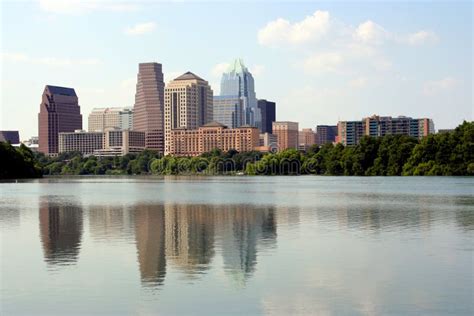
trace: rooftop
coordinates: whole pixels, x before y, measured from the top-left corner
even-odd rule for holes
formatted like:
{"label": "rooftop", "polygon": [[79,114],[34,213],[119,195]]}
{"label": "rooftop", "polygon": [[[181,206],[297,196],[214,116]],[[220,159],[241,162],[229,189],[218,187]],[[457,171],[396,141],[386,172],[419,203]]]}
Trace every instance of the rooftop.
{"label": "rooftop", "polygon": [[210,122],[202,126],[203,127],[207,128],[208,127],[218,127],[227,128],[227,126],[216,121],[211,121],[213,122]]}
{"label": "rooftop", "polygon": [[240,58],[236,59],[235,59],[232,64],[230,64],[227,70],[228,73],[232,72],[239,73],[248,72],[248,70],[245,66],[242,59]]}
{"label": "rooftop", "polygon": [[188,71],[182,75],[174,79],[175,80],[193,80],[206,81],[193,73]]}
{"label": "rooftop", "polygon": [[63,87],[48,85],[46,85],[46,89],[48,89],[51,94],[63,95],[68,96],[77,96],[74,89],[72,88]]}

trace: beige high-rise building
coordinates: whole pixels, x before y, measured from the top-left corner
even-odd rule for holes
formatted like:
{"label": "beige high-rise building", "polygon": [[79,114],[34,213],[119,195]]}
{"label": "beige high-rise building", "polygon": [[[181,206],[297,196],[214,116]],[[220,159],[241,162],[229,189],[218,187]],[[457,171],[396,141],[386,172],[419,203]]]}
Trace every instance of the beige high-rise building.
{"label": "beige high-rise building", "polygon": [[299,125],[297,122],[281,121],[273,122],[272,130],[273,128],[273,134],[277,136],[279,151],[291,148],[298,149],[298,135]]}
{"label": "beige high-rise building", "polygon": [[128,129],[132,129],[133,121],[133,112],[130,108],[114,107],[109,108],[94,108],[88,117],[88,132],[99,132],[109,128],[116,128],[125,130]]}
{"label": "beige high-rise building", "polygon": [[164,85],[162,68],[162,64],[151,62],[153,63],[140,63],[137,78],[135,101],[133,119],[133,129],[137,131],[141,131],[146,133],[146,148],[152,149],[162,153],[164,148],[164,130],[163,126],[164,100]]}
{"label": "beige high-rise building", "polygon": [[164,109],[165,135],[165,154],[169,154],[171,149],[171,131],[174,129],[185,128],[183,129],[193,130],[212,121],[213,113],[213,92],[207,81],[190,72],[189,71],[168,83],[165,89],[165,105]]}

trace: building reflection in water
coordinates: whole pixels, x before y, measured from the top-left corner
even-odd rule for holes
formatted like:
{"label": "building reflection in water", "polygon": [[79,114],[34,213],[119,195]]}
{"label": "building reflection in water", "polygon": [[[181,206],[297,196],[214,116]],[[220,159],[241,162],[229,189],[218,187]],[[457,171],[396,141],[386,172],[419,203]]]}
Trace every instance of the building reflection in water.
{"label": "building reflection in water", "polygon": [[89,229],[91,237],[95,240],[100,241],[108,241],[113,239],[122,238],[126,239],[135,236],[134,222],[132,217],[133,213],[128,210],[125,206],[114,206],[109,205],[105,206],[91,206],[89,209]]}
{"label": "building reflection in water", "polygon": [[245,285],[246,281],[256,269],[258,245],[260,241],[262,248],[272,246],[276,243],[276,226],[274,212],[273,208],[258,208],[246,205],[240,206],[229,206],[223,207],[217,210],[218,216],[220,220],[220,225],[223,229],[221,239],[222,253],[225,272],[233,281],[234,285],[241,286]]}
{"label": "building reflection in water", "polygon": [[214,210],[205,205],[187,205],[167,204],[165,207],[165,224],[166,254],[167,258],[173,266],[185,272],[188,277],[192,277],[203,272],[208,269],[214,254],[214,238],[215,214]]}
{"label": "building reflection in water", "polygon": [[257,262],[257,253],[260,241],[261,247],[273,247],[276,242],[276,226],[274,210],[270,208],[256,208],[251,206],[239,205],[220,206],[204,205],[168,204],[164,205],[138,205],[134,207],[134,214],[136,233],[136,240],[142,284],[153,286],[162,284],[165,278],[167,264],[183,273],[186,278],[193,279],[206,272],[210,268],[215,252],[215,240],[219,239],[226,273],[238,285],[245,284],[246,279],[254,272]]}
{"label": "building reflection in water", "polygon": [[165,211],[163,205],[138,205],[134,207],[134,213],[137,251],[138,255],[138,260],[142,284],[152,286],[160,285],[163,283],[166,273],[165,238]]}
{"label": "building reflection in water", "polygon": [[83,229],[83,212],[81,206],[74,204],[66,204],[46,199],[40,200],[39,219],[40,232],[43,248],[45,261],[49,264],[58,265],[67,265],[77,262],[81,245],[81,241]]}

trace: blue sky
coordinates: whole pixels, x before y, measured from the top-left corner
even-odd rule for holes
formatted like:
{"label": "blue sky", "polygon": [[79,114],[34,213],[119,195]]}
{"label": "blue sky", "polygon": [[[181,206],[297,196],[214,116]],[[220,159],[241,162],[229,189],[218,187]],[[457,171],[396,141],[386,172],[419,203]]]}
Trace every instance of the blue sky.
{"label": "blue sky", "polygon": [[255,76],[257,97],[277,102],[277,119],[298,121],[301,127],[314,127],[318,124],[336,124],[338,120],[357,120],[372,114],[434,118],[436,128],[453,128],[464,120],[473,120],[473,7],[472,2],[313,2],[290,3],[264,1],[256,2],[226,2],[90,1],[7,1],[1,2],[1,90],[0,129],[19,129],[22,140],[37,134],[37,115],[44,85],[49,84],[73,87],[78,94],[85,129],[88,115],[93,107],[133,106],[138,63],[151,61],[162,62],[166,82],[186,71],[192,71],[209,81],[215,93],[219,92],[220,73],[232,59],[241,57]]}

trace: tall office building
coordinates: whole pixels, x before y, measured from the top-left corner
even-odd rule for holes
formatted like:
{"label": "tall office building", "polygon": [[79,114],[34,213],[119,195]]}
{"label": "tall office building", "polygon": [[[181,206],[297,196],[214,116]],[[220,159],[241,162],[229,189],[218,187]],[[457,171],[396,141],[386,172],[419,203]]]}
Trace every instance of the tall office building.
{"label": "tall office building", "polygon": [[145,132],[146,136],[146,148],[148,148],[163,153],[164,149],[164,121],[163,117],[164,111],[164,85],[162,67],[159,63],[152,62],[150,63],[140,63],[137,78],[135,101],[133,119],[133,130]]}
{"label": "tall office building", "polygon": [[280,121],[276,121],[278,122],[273,122],[273,134],[277,136],[278,146],[278,150],[280,151],[291,148],[298,149],[298,129],[299,124],[296,122]]}
{"label": "tall office building", "polygon": [[190,72],[189,71],[168,83],[165,90],[165,154],[169,154],[171,147],[171,130],[181,128],[192,130],[204,125],[212,121],[213,113],[213,92],[207,81]]}
{"label": "tall office building", "polygon": [[334,143],[338,134],[338,130],[337,125],[318,125],[316,128],[316,143],[319,145],[329,144]]}
{"label": "tall office building", "polygon": [[89,115],[88,120],[88,132],[98,132],[103,131],[108,128],[114,128],[126,130],[128,129],[132,129],[133,123],[133,113],[132,109],[128,108],[116,107],[110,108],[94,108]]}
{"label": "tall office building", "polygon": [[258,107],[260,111],[261,115],[261,122],[260,129],[262,133],[272,133],[272,125],[276,120],[276,106],[275,102],[268,101],[263,99],[259,99],[261,100],[258,100]]}
{"label": "tall office building", "polygon": [[74,132],[75,130],[82,129],[82,116],[80,113],[80,107],[78,103],[78,98],[74,89],[47,85],[42,95],[42,102],[40,106],[40,111],[38,117],[39,151],[49,155],[53,155],[58,153],[58,134],[61,132]]}
{"label": "tall office building", "polygon": [[237,96],[214,96],[213,101],[213,120],[227,126],[231,128],[235,128],[239,127],[243,124],[244,118],[243,107],[243,103],[242,99]]}
{"label": "tall office building", "polygon": [[244,124],[260,127],[261,123],[261,119],[260,110],[258,109],[254,83],[254,79],[252,75],[243,63],[242,59],[236,59],[222,76],[221,83],[221,89],[220,94],[223,96],[237,96],[243,99],[244,113]]}

